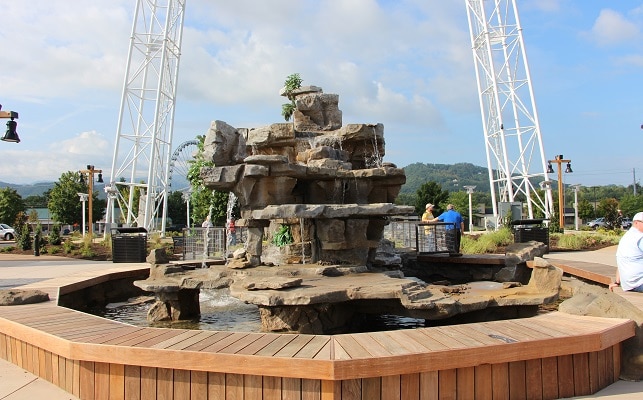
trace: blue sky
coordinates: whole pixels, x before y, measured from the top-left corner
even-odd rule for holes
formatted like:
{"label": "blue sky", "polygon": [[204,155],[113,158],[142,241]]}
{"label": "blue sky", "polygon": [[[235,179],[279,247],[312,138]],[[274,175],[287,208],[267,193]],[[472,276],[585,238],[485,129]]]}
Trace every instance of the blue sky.
{"label": "blue sky", "polygon": [[[448,164],[464,162],[487,166],[464,0],[297,0],[236,0],[187,0],[173,147],[206,132],[212,120],[221,119],[236,127],[255,127],[283,121],[280,112],[284,98],[277,95],[287,75],[298,71],[307,85],[321,86],[326,93],[339,93],[344,123],[384,123],[386,148],[385,160],[403,167],[414,162]],[[3,1],[0,37],[4,49],[0,54],[0,102],[5,110],[19,111],[18,130],[22,143],[0,142],[0,182],[25,183],[58,179],[62,173],[92,164],[109,176],[134,7],[134,0],[30,0],[28,5],[17,1]],[[522,0],[518,4],[537,106],[546,158],[561,154],[572,160],[573,174],[565,176],[565,183],[589,186],[610,184],[629,185],[643,174],[643,129],[643,1],[547,0]]]}

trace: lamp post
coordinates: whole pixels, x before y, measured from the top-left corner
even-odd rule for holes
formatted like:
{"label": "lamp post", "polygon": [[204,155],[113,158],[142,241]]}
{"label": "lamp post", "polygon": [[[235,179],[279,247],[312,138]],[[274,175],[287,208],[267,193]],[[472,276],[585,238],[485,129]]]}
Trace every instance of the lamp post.
{"label": "lamp post", "polygon": [[472,210],[472,195],[476,187],[475,185],[464,185],[463,187],[467,190],[469,203],[469,233],[472,233],[473,229]]}
{"label": "lamp post", "polygon": [[575,220],[575,230],[579,230],[578,206],[578,193],[581,185],[579,184],[576,184],[571,186],[574,190],[574,200]]}
{"label": "lamp post", "polygon": [[182,199],[186,202],[187,210],[187,214],[186,219],[187,217],[186,225],[189,229],[191,227],[190,220],[190,204],[191,192],[192,191],[188,190],[182,193]]}
{"label": "lamp post", "polygon": [[562,164],[567,162],[565,173],[572,173],[571,164],[571,160],[564,159],[563,155],[557,155],[554,160],[549,160],[548,163],[547,173],[554,173],[552,166],[552,163],[556,163],[558,167],[558,177],[559,211],[559,224],[560,228],[564,230],[564,197],[562,175]]}
{"label": "lamp post", "polygon": [[88,194],[84,193],[77,193],[82,203],[82,222],[81,226],[83,237],[85,236],[85,226],[86,228],[85,221],[86,221],[85,216],[85,204],[88,198]]}
{"label": "lamp post", "polygon": [[6,122],[7,129],[5,135],[0,139],[3,141],[15,143],[19,143],[20,139],[16,131],[17,123],[14,119],[18,119],[18,113],[13,111],[1,111],[3,105],[0,105],[0,118],[6,118],[11,120]]}
{"label": "lamp post", "polygon": [[108,205],[106,212],[106,225],[104,233],[104,238],[107,239],[107,233],[110,232],[115,222],[114,217],[114,202],[117,198],[117,190],[112,186],[105,186],[104,189],[109,200]]}
{"label": "lamp post", "polygon": [[95,169],[93,165],[87,165],[87,169],[79,171],[80,175],[80,179],[81,183],[84,182],[84,176],[87,175],[88,183],[88,198],[89,212],[88,210],[89,218],[89,227],[90,225],[89,234],[91,239],[93,232],[93,221],[92,217],[93,205],[93,192],[94,174],[98,174],[98,183],[103,183],[102,174],[102,170],[98,169]]}

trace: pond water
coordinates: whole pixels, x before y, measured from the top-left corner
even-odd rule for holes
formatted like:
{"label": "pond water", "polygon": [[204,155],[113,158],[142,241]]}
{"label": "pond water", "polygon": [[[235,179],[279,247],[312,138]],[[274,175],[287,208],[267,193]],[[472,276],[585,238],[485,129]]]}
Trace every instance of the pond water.
{"label": "pond water", "polygon": [[[261,322],[258,307],[254,305],[245,303],[230,295],[228,289],[220,289],[216,290],[200,290],[201,319],[196,321],[156,322],[152,323],[147,321],[147,311],[154,301],[154,297],[136,298],[124,303],[110,303],[104,308],[92,310],[91,313],[102,317],[136,326],[150,327],[245,332],[261,332]],[[358,332],[363,332],[419,328],[425,326],[425,320],[393,315],[359,315],[359,323],[353,328]]]}

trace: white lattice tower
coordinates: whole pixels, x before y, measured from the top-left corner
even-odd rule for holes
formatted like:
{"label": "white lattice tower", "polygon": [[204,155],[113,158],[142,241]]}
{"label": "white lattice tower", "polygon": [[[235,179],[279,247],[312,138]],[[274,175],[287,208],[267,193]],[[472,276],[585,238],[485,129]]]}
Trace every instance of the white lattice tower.
{"label": "white lattice tower", "polygon": [[548,220],[551,215],[552,195],[550,185],[545,184],[541,195],[537,192],[532,178],[540,177],[547,183],[546,162],[526,53],[523,40],[518,11],[515,0],[465,0],[466,4],[480,103],[494,215],[499,223],[503,215],[498,215],[498,202],[524,201],[527,205],[529,219],[534,218],[534,207],[540,209]]}
{"label": "white lattice tower", "polygon": [[[185,0],[137,0],[135,11],[118,122],[115,147],[111,173],[108,202],[106,221],[111,221],[109,214],[114,210],[114,202],[118,202],[125,223],[144,227],[149,231],[159,229],[163,232],[165,228],[169,171],[178,75],[185,7]],[[137,191],[141,194],[138,209],[134,209],[134,199]]]}

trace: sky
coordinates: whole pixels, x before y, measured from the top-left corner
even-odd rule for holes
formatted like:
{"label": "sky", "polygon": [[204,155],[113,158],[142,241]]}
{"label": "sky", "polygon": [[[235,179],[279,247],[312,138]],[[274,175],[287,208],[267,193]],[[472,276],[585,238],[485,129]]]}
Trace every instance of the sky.
{"label": "sky", "polygon": [[[299,72],[306,85],[321,86],[325,93],[339,93],[339,107],[343,113],[343,123],[383,123],[387,150],[384,160],[403,167],[413,163],[455,164],[464,162],[486,167],[487,163],[465,0],[233,0],[187,0],[175,115],[173,148],[206,132],[212,120],[222,120],[235,127],[257,127],[283,121],[279,91],[288,75]],[[80,170],[91,164],[109,176],[113,156],[119,109],[135,4],[135,0],[30,0],[28,6],[21,1],[0,0],[2,19],[0,26],[0,103],[3,111],[17,111],[20,143],[0,142],[0,181],[23,184],[57,180],[64,172]],[[573,174],[564,175],[564,184],[599,185],[630,185],[643,174],[643,127],[643,0],[518,0],[518,5],[546,160],[561,154],[572,160]]]}

